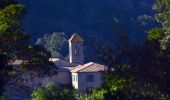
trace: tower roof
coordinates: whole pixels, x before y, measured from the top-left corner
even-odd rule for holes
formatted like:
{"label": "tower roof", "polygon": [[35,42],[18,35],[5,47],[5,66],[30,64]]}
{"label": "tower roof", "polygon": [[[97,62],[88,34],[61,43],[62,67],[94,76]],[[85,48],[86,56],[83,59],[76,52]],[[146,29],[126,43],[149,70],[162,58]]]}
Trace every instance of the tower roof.
{"label": "tower roof", "polygon": [[74,33],[68,41],[71,42],[83,42],[84,40],[76,33]]}

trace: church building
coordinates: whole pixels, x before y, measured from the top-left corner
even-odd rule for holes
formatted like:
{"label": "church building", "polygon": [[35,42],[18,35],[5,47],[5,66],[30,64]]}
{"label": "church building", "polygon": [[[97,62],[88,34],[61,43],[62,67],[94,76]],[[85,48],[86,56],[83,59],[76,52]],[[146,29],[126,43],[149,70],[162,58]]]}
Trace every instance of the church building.
{"label": "church building", "polygon": [[55,77],[58,83],[65,84],[72,84],[74,88],[78,90],[79,93],[82,93],[83,91],[90,90],[94,88],[99,88],[101,85],[103,81],[103,72],[107,70],[107,67],[103,65],[93,62],[84,63],[83,43],[85,41],[76,33],[71,36],[72,37],[68,40],[69,46],[69,62],[55,58],[52,58],[50,59],[55,65],[58,69],[58,73],[56,77]]}
{"label": "church building", "polygon": [[[99,88],[101,85],[103,81],[103,75],[105,70],[106,72],[107,68],[107,67],[103,65],[93,62],[84,63],[84,59],[83,44],[84,40],[77,34],[75,32],[68,41],[69,45],[69,61],[62,60],[57,58],[50,58],[49,60],[54,63],[55,66],[51,67],[52,71],[57,72],[57,74],[53,74],[49,77],[50,76],[43,75],[39,76],[39,75],[36,76],[37,73],[33,73],[36,75],[32,77],[31,73],[26,73],[21,76],[21,77],[26,78],[24,82],[22,83],[24,86],[25,87],[29,87],[30,90],[33,90],[38,84],[42,84],[40,85],[44,86],[50,82],[53,82],[59,84],[71,85],[76,89],[77,89],[79,93],[81,93],[87,90],[90,90],[94,88]],[[6,88],[6,95],[20,95],[25,92],[22,92],[23,89],[20,89],[20,90],[21,92],[12,92],[18,90],[18,88],[20,88],[20,84],[18,87],[17,84],[13,84],[11,85],[7,85]],[[20,66],[18,65],[22,64],[23,60],[15,60],[10,63],[8,63],[14,67]],[[11,87],[13,87],[13,90],[11,90]]]}

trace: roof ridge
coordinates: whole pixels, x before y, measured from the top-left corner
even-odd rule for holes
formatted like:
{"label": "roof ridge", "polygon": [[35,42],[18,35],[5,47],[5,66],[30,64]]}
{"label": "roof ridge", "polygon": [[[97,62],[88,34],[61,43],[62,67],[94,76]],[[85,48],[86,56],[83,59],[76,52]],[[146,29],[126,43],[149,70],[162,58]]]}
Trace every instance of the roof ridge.
{"label": "roof ridge", "polygon": [[81,42],[85,41],[81,38],[81,36],[76,33],[74,33],[68,41],[70,42],[73,41],[83,41]]}
{"label": "roof ridge", "polygon": [[93,62],[88,62],[90,63],[87,63],[83,65],[79,65],[73,69],[72,70],[72,71],[76,71],[77,72],[84,69],[93,64]]}
{"label": "roof ridge", "polygon": [[86,72],[94,72],[105,71],[107,68],[108,67],[94,62],[91,62],[87,63],[83,65],[77,67],[70,71],[73,73]]}
{"label": "roof ridge", "polygon": [[92,62],[88,62],[91,63],[90,65],[86,66],[83,68],[77,71],[80,71],[96,63]]}

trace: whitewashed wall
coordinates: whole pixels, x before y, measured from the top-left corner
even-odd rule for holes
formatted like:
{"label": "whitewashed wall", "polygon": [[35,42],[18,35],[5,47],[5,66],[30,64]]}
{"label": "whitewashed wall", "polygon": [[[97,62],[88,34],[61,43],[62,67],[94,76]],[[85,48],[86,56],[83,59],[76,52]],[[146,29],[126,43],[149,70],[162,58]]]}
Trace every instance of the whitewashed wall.
{"label": "whitewashed wall", "polygon": [[[86,90],[87,89],[94,88],[98,88],[102,85],[103,79],[103,73],[101,72],[95,72],[97,73],[94,72],[92,73],[78,73],[78,90],[80,93]],[[87,82],[86,77],[88,75],[94,75],[94,82]]]}
{"label": "whitewashed wall", "polygon": [[75,89],[78,89],[78,74],[76,73],[72,73],[72,84]]}

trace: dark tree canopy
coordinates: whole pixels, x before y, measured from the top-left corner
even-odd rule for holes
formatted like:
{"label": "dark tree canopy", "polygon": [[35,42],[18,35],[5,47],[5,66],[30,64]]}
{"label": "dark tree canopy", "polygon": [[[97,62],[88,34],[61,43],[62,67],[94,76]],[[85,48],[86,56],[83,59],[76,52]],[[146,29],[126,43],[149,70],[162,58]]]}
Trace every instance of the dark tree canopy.
{"label": "dark tree canopy", "polygon": [[[25,71],[31,71],[29,70],[35,71],[39,70],[39,72],[47,72],[48,67],[46,67],[52,64],[50,63],[49,62],[50,55],[44,48],[37,46],[31,46],[29,43],[29,37],[24,31],[22,28],[21,21],[25,14],[25,7],[24,5],[19,3],[14,0],[0,0],[0,61],[0,83],[1,88],[0,93],[2,93],[4,84],[9,81],[12,80],[15,82],[17,79],[21,79],[21,75],[24,74]],[[16,59],[20,59],[24,62],[20,65],[19,64],[20,67],[15,68],[11,66],[9,66],[9,62],[11,61],[15,61]],[[17,73],[20,74],[20,75],[15,74]]]}

